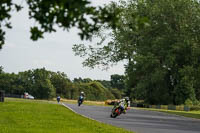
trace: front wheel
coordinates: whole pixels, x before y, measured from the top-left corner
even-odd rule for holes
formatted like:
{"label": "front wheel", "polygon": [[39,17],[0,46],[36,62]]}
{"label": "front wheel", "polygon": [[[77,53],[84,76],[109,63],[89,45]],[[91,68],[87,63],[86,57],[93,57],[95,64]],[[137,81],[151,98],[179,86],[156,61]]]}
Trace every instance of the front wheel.
{"label": "front wheel", "polygon": [[121,109],[119,108],[115,108],[117,109],[114,109],[111,113],[110,117],[112,118],[116,118],[117,116],[121,114]]}
{"label": "front wheel", "polygon": [[112,118],[116,118],[117,116],[117,114],[115,114],[111,113],[110,117]]}

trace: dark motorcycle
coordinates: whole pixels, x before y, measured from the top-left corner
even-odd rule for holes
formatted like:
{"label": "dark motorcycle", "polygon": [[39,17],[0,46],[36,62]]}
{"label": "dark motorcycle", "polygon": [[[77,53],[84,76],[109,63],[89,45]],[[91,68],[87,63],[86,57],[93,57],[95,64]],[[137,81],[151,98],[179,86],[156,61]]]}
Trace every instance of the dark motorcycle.
{"label": "dark motorcycle", "polygon": [[123,112],[123,108],[120,106],[114,106],[111,112],[110,118],[111,117],[112,118],[116,118],[118,116]]}
{"label": "dark motorcycle", "polygon": [[79,106],[83,103],[84,97],[83,96],[79,96],[78,101],[78,106]]}

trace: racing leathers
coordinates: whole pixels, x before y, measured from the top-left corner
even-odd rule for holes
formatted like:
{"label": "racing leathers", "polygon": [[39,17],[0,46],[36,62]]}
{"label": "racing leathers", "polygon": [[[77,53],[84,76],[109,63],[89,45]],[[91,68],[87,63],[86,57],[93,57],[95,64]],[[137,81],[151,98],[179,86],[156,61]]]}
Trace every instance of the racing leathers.
{"label": "racing leathers", "polygon": [[130,109],[130,101],[124,98],[122,99],[117,102],[117,106],[118,106],[122,109],[122,113],[124,113],[125,114],[127,109]]}

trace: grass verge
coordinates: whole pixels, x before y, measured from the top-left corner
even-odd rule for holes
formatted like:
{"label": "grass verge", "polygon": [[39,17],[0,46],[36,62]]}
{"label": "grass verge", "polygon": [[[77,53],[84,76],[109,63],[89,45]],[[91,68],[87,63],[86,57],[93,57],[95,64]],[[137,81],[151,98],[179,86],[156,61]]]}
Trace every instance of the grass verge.
{"label": "grass verge", "polygon": [[180,115],[181,116],[193,118],[200,119],[200,111],[187,111],[189,112],[183,111],[170,110],[158,109],[144,108],[137,108],[140,109],[154,111],[162,112],[170,114]]}
{"label": "grass verge", "polygon": [[[88,101],[86,100],[82,103],[85,105],[89,105],[102,106],[109,106],[111,105],[106,105],[104,101]],[[61,102],[63,102],[75,104],[77,104],[77,100],[63,99],[62,97]],[[56,101],[56,99],[53,100]]]}
{"label": "grass verge", "polygon": [[10,99],[5,99],[5,103],[0,103],[0,133],[131,133],[131,132],[124,129],[115,127],[110,125],[97,122],[83,117],[74,113],[60,104],[51,104],[47,102],[34,100],[12,99],[8,98]]}

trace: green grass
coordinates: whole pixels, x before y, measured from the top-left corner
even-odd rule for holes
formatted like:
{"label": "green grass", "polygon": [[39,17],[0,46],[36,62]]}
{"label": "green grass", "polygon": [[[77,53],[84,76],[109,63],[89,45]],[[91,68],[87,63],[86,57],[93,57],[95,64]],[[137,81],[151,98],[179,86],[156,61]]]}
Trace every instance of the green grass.
{"label": "green grass", "polygon": [[160,109],[156,109],[144,108],[138,108],[141,109],[153,111],[163,112],[166,113],[178,115],[182,116],[187,117],[193,118],[200,119],[200,111],[187,111],[189,112],[183,111],[169,110]]}
{"label": "green grass", "polygon": [[[89,105],[98,106],[109,106],[111,105],[106,105],[104,101],[90,101],[86,100],[82,103],[85,105]],[[77,100],[61,99],[61,102],[75,104],[77,104]],[[52,100],[56,102],[56,99]]]}
{"label": "green grass", "polygon": [[52,104],[48,102],[42,101],[31,100],[11,99],[6,98],[4,103],[0,103],[0,133],[129,133],[131,132],[124,129],[115,127],[110,125],[97,122],[83,117],[74,113],[60,104]]}

